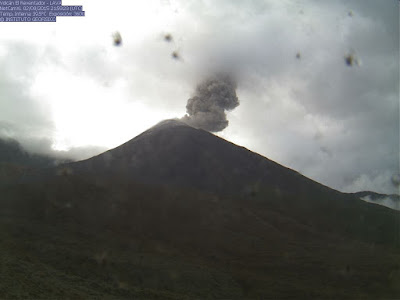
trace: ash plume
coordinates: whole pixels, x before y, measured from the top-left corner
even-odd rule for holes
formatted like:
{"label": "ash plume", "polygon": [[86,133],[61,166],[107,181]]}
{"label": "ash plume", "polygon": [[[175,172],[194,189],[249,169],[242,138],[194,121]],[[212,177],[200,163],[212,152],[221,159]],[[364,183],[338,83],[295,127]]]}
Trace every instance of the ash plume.
{"label": "ash plume", "polygon": [[236,82],[230,75],[221,73],[211,76],[199,84],[196,88],[194,96],[188,99],[186,107],[187,113],[181,120],[191,126],[213,132],[221,131],[228,126],[229,123],[226,116],[226,111],[232,110],[240,104],[236,92]]}

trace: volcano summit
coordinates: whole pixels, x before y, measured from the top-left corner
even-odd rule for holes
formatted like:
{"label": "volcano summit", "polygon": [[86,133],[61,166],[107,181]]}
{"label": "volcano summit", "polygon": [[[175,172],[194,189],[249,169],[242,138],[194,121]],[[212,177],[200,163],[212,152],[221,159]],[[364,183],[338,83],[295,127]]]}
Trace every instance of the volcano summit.
{"label": "volcano summit", "polygon": [[234,299],[285,298],[396,298],[399,294],[399,212],[360,200],[356,195],[342,193],[320,184],[245,148],[237,146],[206,131],[194,128],[178,120],[165,120],[120,146],[87,160],[32,171],[1,186],[0,227],[2,259],[0,297],[13,298],[91,297],[163,299],[224,298]]}

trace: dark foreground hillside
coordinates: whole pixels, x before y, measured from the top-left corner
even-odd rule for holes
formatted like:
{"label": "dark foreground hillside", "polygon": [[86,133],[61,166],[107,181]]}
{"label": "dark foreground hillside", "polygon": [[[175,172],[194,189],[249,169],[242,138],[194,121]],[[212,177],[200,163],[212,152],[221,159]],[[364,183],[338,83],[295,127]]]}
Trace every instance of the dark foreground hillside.
{"label": "dark foreground hillside", "polygon": [[400,255],[399,232],[400,212],[362,201],[356,196],[335,191],[246,149],[235,145],[206,132],[173,120],[161,123],[121,146],[88,160],[38,171],[15,172],[0,184],[0,298],[40,299],[69,298],[77,299],[100,298],[131,299],[354,299],[400,298]]}
{"label": "dark foreground hillside", "polygon": [[[400,295],[400,255],[395,243],[372,242],[348,233],[339,227],[325,228],[319,216],[309,218],[309,222],[286,215],[265,202],[250,199],[224,198],[212,194],[195,191],[117,182],[101,183],[71,175],[59,177],[42,185],[32,184],[10,186],[2,190],[0,225],[1,245],[0,292],[1,298],[125,298],[160,299],[227,298],[232,299],[255,298],[329,298],[333,299],[396,298]],[[283,200],[270,196],[270,202]]]}

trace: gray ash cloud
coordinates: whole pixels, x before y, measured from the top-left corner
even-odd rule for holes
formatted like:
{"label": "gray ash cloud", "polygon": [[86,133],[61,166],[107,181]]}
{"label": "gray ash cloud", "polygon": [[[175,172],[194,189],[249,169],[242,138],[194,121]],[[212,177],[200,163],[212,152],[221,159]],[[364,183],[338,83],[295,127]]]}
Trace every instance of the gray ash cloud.
{"label": "gray ash cloud", "polygon": [[213,132],[221,131],[227,127],[229,123],[227,119],[226,112],[235,108],[239,105],[239,100],[236,94],[236,82],[231,75],[224,73],[219,73],[211,76],[199,84],[196,88],[194,96],[188,99],[186,107],[187,113],[181,120],[191,126]]}

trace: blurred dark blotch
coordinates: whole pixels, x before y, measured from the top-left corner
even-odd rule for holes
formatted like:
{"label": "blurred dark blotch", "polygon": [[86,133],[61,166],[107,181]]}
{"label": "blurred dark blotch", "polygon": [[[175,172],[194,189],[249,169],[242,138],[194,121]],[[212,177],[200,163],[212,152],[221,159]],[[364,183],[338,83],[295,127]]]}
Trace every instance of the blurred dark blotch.
{"label": "blurred dark blotch", "polygon": [[396,174],[393,174],[391,178],[391,180],[392,184],[396,187],[400,187],[400,173]]}
{"label": "blurred dark blotch", "polygon": [[349,11],[348,14],[349,17],[353,17],[353,12],[351,11]]}
{"label": "blurred dark blotch", "polygon": [[119,32],[114,32],[112,36],[113,36],[114,45],[116,46],[120,46],[122,43],[122,38]]}
{"label": "blurred dark blotch", "polygon": [[302,53],[298,52],[296,54],[296,59],[301,59],[301,54]]}
{"label": "blurred dark blotch", "polygon": [[346,65],[351,66],[353,65],[353,56],[351,55],[346,55],[345,57],[345,61]]}
{"label": "blurred dark blotch", "polygon": [[172,58],[178,60],[181,58],[179,53],[177,52],[179,51],[173,51],[171,54]]}
{"label": "blurred dark blotch", "polygon": [[347,66],[351,66],[350,67],[355,65],[359,66],[360,65],[360,61],[358,59],[355,55],[354,53],[350,53],[346,55],[345,55],[344,59]]}
{"label": "blurred dark blotch", "polygon": [[171,42],[173,39],[172,35],[168,33],[164,35],[164,40],[167,42]]}

